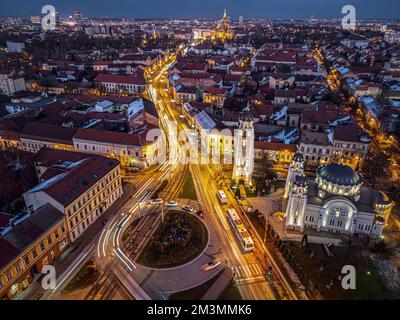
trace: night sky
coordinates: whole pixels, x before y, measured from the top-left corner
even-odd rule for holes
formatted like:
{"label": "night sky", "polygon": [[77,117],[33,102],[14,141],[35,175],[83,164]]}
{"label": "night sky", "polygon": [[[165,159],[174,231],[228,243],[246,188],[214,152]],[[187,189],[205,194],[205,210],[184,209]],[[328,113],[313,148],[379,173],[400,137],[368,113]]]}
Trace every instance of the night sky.
{"label": "night sky", "polygon": [[246,18],[295,19],[309,18],[313,16],[317,18],[342,18],[341,9],[343,5],[350,4],[355,6],[358,18],[386,18],[395,19],[400,18],[400,0],[394,0],[139,0],[10,0],[1,0],[0,16],[18,16],[41,15],[41,7],[46,4],[54,5],[63,17],[71,14],[76,10],[80,10],[88,17],[109,17],[156,18],[194,18],[198,17],[209,18],[221,18],[224,8],[227,8],[229,17],[236,19],[241,15]]}

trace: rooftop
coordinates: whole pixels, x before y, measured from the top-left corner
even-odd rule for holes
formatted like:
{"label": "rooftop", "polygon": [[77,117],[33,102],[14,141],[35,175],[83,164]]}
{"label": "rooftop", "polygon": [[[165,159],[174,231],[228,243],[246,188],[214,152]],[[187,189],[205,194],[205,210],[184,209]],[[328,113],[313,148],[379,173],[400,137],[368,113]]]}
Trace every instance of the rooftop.
{"label": "rooftop", "polygon": [[362,177],[354,170],[350,167],[346,165],[337,163],[331,163],[318,168],[317,172],[317,176],[320,177],[326,181],[336,185],[352,186],[362,183]]}
{"label": "rooftop", "polygon": [[88,156],[88,157],[73,163],[64,169],[68,170],[43,182],[26,192],[27,193],[33,193],[41,191],[46,193],[58,202],[65,206],[71,203],[109,172],[119,165],[119,161],[115,159],[95,155]]}

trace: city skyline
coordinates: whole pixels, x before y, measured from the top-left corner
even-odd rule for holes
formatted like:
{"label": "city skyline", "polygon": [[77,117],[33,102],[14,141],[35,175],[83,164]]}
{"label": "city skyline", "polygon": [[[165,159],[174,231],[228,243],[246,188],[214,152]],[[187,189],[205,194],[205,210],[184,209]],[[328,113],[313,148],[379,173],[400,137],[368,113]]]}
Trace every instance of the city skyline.
{"label": "city skyline", "polygon": [[96,2],[96,8],[91,1],[75,1],[53,0],[52,2],[40,0],[34,0],[29,3],[19,0],[3,5],[1,17],[8,17],[40,15],[42,6],[49,4],[55,6],[61,16],[67,16],[79,10],[89,17],[134,18],[144,19],[153,18],[167,19],[172,18],[192,19],[197,18],[219,18],[222,11],[225,7],[231,19],[236,19],[240,16],[251,19],[307,19],[311,17],[323,19],[338,19],[342,17],[341,8],[348,4],[355,6],[359,19],[397,19],[396,14],[400,9],[400,2],[393,0],[383,0],[378,3],[370,1],[354,0],[350,3],[344,0],[334,1],[288,0],[276,1],[248,0],[245,5],[226,0],[213,1],[209,0],[202,1],[194,0],[189,1],[173,0],[166,5],[164,1],[156,0],[151,3],[123,0],[115,0],[111,6],[107,1],[101,0]]}
{"label": "city skyline", "polygon": [[[398,4],[390,0],[353,2],[300,0],[192,1],[184,5],[182,0],[144,2],[119,0],[31,2],[13,1],[1,13],[10,17],[0,18],[0,226],[0,300],[131,300],[131,311],[148,316],[215,315],[243,316],[260,313],[252,300],[387,300],[400,299],[400,20],[387,18],[398,12]],[[193,300],[192,310],[183,306],[182,300]]]}

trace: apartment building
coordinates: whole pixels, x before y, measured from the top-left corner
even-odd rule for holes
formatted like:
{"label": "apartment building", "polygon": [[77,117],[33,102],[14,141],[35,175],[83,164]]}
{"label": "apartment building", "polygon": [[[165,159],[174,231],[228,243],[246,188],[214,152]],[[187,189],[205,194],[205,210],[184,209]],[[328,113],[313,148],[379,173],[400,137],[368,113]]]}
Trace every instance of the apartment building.
{"label": "apartment building", "polygon": [[353,167],[356,167],[358,163],[364,159],[368,152],[368,147],[371,139],[367,133],[357,126],[349,125],[342,125],[330,128],[325,131],[320,132],[303,129],[301,133],[299,150],[301,151],[307,164],[315,166],[332,161],[341,162]]}
{"label": "apartment building", "polygon": [[0,300],[5,299],[13,299],[21,292],[26,289],[33,280],[34,277],[41,273],[43,266],[48,265],[67,248],[69,243],[68,234],[65,218],[63,213],[48,202],[36,210],[33,210],[20,218],[11,220],[9,224],[1,227],[0,232]]}
{"label": "apartment building", "polygon": [[144,92],[146,84],[146,82],[143,76],[136,76],[118,75],[104,74],[100,74],[94,79],[96,87],[108,93],[115,94],[127,94],[138,95]]}
{"label": "apartment building", "polygon": [[26,87],[24,78],[16,75],[10,72],[4,71],[0,71],[0,93],[8,96],[12,96],[14,93],[19,91],[26,90]]}
{"label": "apartment building", "polygon": [[72,139],[77,130],[76,128],[65,127],[63,126],[44,123],[39,122],[28,122],[20,132],[20,148],[24,151],[35,153],[43,147],[47,147],[55,149],[68,150],[73,151],[74,147]]}
{"label": "apartment building", "polygon": [[30,210],[36,210],[42,206],[49,203],[66,216],[65,217],[70,241],[73,242],[110,207],[123,193],[120,174],[120,165],[118,160],[89,154],[87,158],[74,162],[66,162],[59,166],[58,171],[55,171],[53,176],[24,193],[24,197],[26,205]]}
{"label": "apartment building", "polygon": [[142,134],[130,134],[122,132],[112,132],[93,129],[87,129],[79,128],[73,139],[75,150],[79,152],[91,153],[103,155],[119,159],[122,166],[129,166],[133,165],[143,167],[147,166],[153,163],[162,147],[161,131],[158,136],[155,136],[153,141],[146,141],[147,132],[143,132]]}

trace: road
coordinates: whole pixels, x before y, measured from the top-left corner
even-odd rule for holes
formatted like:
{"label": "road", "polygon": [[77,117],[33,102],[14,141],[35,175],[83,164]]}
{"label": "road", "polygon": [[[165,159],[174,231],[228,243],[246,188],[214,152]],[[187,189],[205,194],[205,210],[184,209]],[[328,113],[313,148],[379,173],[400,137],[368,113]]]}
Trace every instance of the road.
{"label": "road", "polygon": [[[99,282],[87,297],[93,299],[99,296],[105,298],[109,297],[109,292],[115,288],[109,284],[114,281],[124,288],[127,294],[138,300],[148,300],[154,298],[164,298],[162,290],[166,288],[184,288],[175,285],[179,283],[188,286],[192,283],[199,285],[220,271],[208,272],[200,272],[200,266],[210,261],[210,257],[216,254],[230,267],[236,276],[235,280],[243,299],[278,299],[297,298],[290,295],[277,278],[272,284],[268,282],[265,275],[266,265],[264,248],[255,237],[255,249],[253,253],[247,254],[242,253],[230,228],[227,223],[225,213],[228,206],[240,210],[234,197],[227,192],[230,201],[227,206],[221,206],[217,200],[216,195],[217,188],[215,172],[207,165],[189,164],[193,176],[200,205],[207,216],[207,223],[214,243],[218,244],[218,252],[213,248],[207,248],[206,252],[190,265],[163,272],[148,269],[137,266],[133,260],[124,253],[121,242],[123,232],[133,219],[149,216],[159,210],[145,204],[164,179],[174,182],[169,185],[168,199],[177,196],[177,191],[173,191],[182,179],[183,169],[186,165],[182,163],[181,158],[185,156],[180,146],[183,142],[178,142],[174,121],[178,124],[179,129],[189,134],[187,125],[180,119],[170,96],[167,72],[174,61],[168,61],[155,72],[148,87],[148,94],[155,104],[161,120],[161,127],[166,136],[169,147],[168,152],[168,160],[155,171],[137,175],[129,180],[139,185],[137,191],[118,211],[113,217],[108,220],[101,233],[96,236],[82,251],[69,267],[57,280],[57,288],[53,291],[46,292],[42,299],[56,299],[67,283],[71,280],[90,257],[95,256],[101,275]],[[154,219],[153,229],[161,219]],[[274,270],[277,276],[280,270]]]}
{"label": "road", "polygon": [[[235,237],[226,219],[226,211],[228,207],[235,208],[237,212],[241,212],[238,204],[235,198],[227,191],[225,193],[228,195],[229,201],[227,205],[221,205],[217,199],[216,195],[218,188],[216,179],[217,175],[213,170],[211,166],[191,163],[190,166],[196,189],[202,208],[213,224],[221,244],[221,248],[224,257],[236,275],[236,283],[243,298],[251,300],[258,299],[262,300],[269,299],[284,299],[297,298],[289,293],[285,288],[278,280],[273,283],[269,283],[266,278],[266,270],[270,264],[265,261],[265,250],[254,236],[255,244],[255,249],[253,253],[243,254],[240,249]],[[174,120],[178,125],[178,129],[185,131],[187,138],[191,136],[187,122],[181,118],[179,113],[169,94],[170,93],[167,74],[167,68],[163,68],[158,75],[151,80],[155,88],[158,92],[163,111],[167,113],[169,118]],[[256,231],[249,230],[253,235]]]}

